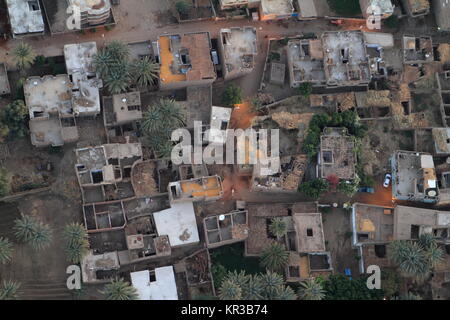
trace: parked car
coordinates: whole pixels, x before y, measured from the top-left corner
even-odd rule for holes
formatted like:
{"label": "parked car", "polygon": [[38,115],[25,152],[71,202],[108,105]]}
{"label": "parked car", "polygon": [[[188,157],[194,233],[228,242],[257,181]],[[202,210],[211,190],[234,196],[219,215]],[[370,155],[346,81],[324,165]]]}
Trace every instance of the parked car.
{"label": "parked car", "polygon": [[390,185],[392,177],[390,173],[387,173],[385,176],[383,184],[383,187],[387,188]]}
{"label": "parked car", "polygon": [[367,193],[374,193],[375,191],[375,189],[371,187],[360,187],[358,190],[358,192]]}

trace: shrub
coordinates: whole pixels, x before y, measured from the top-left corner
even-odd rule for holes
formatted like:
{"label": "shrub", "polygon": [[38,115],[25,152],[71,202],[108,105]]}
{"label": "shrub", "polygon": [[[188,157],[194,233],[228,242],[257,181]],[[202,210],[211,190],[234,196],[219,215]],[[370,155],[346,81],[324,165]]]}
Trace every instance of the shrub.
{"label": "shrub", "polygon": [[224,105],[229,107],[233,106],[242,102],[243,98],[243,92],[241,88],[236,86],[232,84],[227,87],[224,92],[222,97],[222,101]]}
{"label": "shrub", "polygon": [[314,199],[318,199],[321,195],[329,190],[329,184],[327,180],[318,178],[313,180],[302,183],[299,187],[298,191],[299,191],[310,197]]}

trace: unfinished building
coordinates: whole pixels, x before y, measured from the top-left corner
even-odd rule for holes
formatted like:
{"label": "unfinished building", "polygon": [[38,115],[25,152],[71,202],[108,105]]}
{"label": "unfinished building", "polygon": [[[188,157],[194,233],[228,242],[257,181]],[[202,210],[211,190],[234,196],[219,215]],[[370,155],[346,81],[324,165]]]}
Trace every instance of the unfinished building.
{"label": "unfinished building", "polygon": [[327,86],[333,87],[336,86],[367,86],[371,79],[371,73],[369,67],[369,61],[364,38],[364,34],[360,31],[339,31],[337,32],[324,32],[321,36],[324,55],[324,61],[325,75]]}
{"label": "unfinished building", "polygon": [[357,161],[355,151],[355,141],[353,136],[348,135],[348,132],[346,128],[328,128],[324,128],[324,129],[320,139],[320,150],[318,154],[318,162],[317,166],[318,176],[325,179],[331,175],[336,175],[339,179],[350,180],[354,179],[356,174],[356,165]]}
{"label": "unfinished building", "polygon": [[364,17],[368,17],[372,16],[379,17],[383,19],[390,17],[394,11],[394,6],[391,0],[359,0],[361,11]]}
{"label": "unfinished building", "polygon": [[438,31],[445,32],[446,32],[450,31],[450,3],[446,0],[433,0],[433,9],[436,20],[437,25],[438,27]]}
{"label": "unfinished building", "polygon": [[110,252],[101,254],[94,254],[93,250],[90,250],[89,253],[84,256],[81,262],[81,269],[82,279],[84,283],[92,284],[99,283],[107,283],[114,279],[118,274],[120,267],[117,251]]}
{"label": "unfinished building", "polygon": [[228,29],[220,29],[219,35],[220,33],[219,48],[221,53],[221,57],[223,70],[223,74],[225,81],[246,75],[252,72],[254,68],[257,51],[257,36],[256,29],[252,27],[245,27],[243,28],[235,27]]}
{"label": "unfinished building", "polygon": [[224,214],[214,215],[206,217],[203,221],[206,243],[208,248],[213,248],[238,242],[243,241],[247,238],[249,230],[248,229],[248,213],[244,210],[237,210]]}
{"label": "unfinished building", "polygon": [[76,149],[76,163],[75,168],[82,193],[83,203],[89,203],[100,202],[130,198],[134,196],[134,192],[131,180],[131,173],[133,164],[137,161],[142,160],[142,151],[140,143],[130,143],[126,144],[107,144],[95,147]]}
{"label": "unfinished building", "polygon": [[[287,281],[300,281],[311,277],[320,275],[325,276],[330,274],[332,269],[330,253],[325,250],[325,244],[322,221],[322,217],[318,210],[317,203],[313,202],[298,202],[291,204],[284,203],[270,204],[251,204],[247,205],[249,234],[245,242],[245,256],[259,256],[269,244],[275,241],[281,241],[289,252],[289,261],[286,272],[287,276]],[[287,232],[285,236],[278,240],[269,232],[269,226],[273,218],[280,218],[287,224]]]}
{"label": "unfinished building", "polygon": [[188,180],[184,180],[172,182],[169,183],[168,188],[169,198],[172,203],[180,202],[205,201],[210,201],[217,200],[221,198],[223,194],[223,188],[221,178],[218,175],[198,178],[193,178]]}
{"label": "unfinished building", "polygon": [[39,0],[6,0],[6,3],[8,11],[9,20],[11,27],[11,33],[14,38],[18,38],[26,36],[43,35],[45,32],[45,26],[42,12]]}
{"label": "unfinished building", "polygon": [[147,270],[132,272],[130,273],[132,286],[136,289],[139,300],[178,300],[177,286],[175,278],[174,267],[172,266],[166,266],[157,268],[153,270]]}
{"label": "unfinished building", "polygon": [[421,16],[426,15],[430,12],[430,4],[429,0],[402,0],[402,3],[409,16],[413,17],[417,17]]}
{"label": "unfinished building", "polygon": [[116,143],[137,142],[140,128],[140,120],[142,119],[143,115],[141,103],[141,95],[139,91],[134,91],[125,93],[113,95],[114,96],[103,97],[103,117],[107,138],[109,143]]}
{"label": "unfinished building", "polygon": [[403,60],[405,64],[414,64],[430,62],[434,62],[433,46],[431,37],[423,36],[418,37],[405,35],[403,38]]}
{"label": "unfinished building", "polygon": [[[98,27],[101,26],[110,26],[115,25],[115,21],[112,9],[111,0],[42,0],[42,2],[51,34],[60,34]],[[67,24],[71,15],[69,12],[71,12],[69,8],[73,8],[74,6],[78,7],[81,15],[80,26]]]}
{"label": "unfinished building", "polygon": [[302,83],[308,82],[318,86],[325,85],[326,83],[323,58],[324,58],[322,45],[322,41],[317,39],[307,39],[303,40],[295,39],[289,41],[287,47],[287,56],[290,85],[292,88],[297,87]]}
{"label": "unfinished building", "polygon": [[432,134],[434,142],[434,146],[435,154],[439,156],[446,156],[450,155],[450,128],[432,128]]}
{"label": "unfinished building", "polygon": [[0,96],[10,94],[11,91],[6,67],[4,63],[0,63]]}
{"label": "unfinished building", "polygon": [[74,113],[70,78],[66,75],[57,75],[59,76],[31,77],[26,80],[23,87],[24,88],[25,102],[29,110],[30,121],[29,122],[31,141],[33,145],[39,147],[50,146],[62,146],[63,144],[77,141],[79,136]]}
{"label": "unfinished building", "polygon": [[396,151],[393,155],[390,160],[392,168],[392,193],[393,197],[399,200],[417,201],[419,202],[434,203],[438,201],[438,188],[435,168],[433,159],[431,155],[426,153],[403,151]]}
{"label": "unfinished building", "polygon": [[159,83],[162,90],[171,90],[193,86],[208,85],[215,81],[216,75],[211,53],[211,42],[209,32],[199,32],[197,33],[191,33],[160,36],[157,42],[156,55],[160,65]]}

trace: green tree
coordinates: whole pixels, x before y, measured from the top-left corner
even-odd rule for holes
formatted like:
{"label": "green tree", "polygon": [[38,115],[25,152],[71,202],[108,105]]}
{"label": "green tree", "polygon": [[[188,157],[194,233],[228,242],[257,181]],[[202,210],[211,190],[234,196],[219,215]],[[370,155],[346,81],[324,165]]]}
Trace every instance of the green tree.
{"label": "green tree", "polygon": [[212,264],[211,271],[214,282],[215,288],[220,288],[222,282],[227,276],[227,270],[223,265],[219,263]]}
{"label": "green tree", "polygon": [[106,45],[106,49],[107,51],[114,60],[119,61],[127,61],[130,57],[130,49],[128,45],[122,42],[117,40],[113,40]]}
{"label": "green tree", "polygon": [[222,101],[225,106],[231,107],[242,102],[243,98],[243,92],[241,88],[231,84],[225,90],[222,96]]}
{"label": "green tree", "polygon": [[263,291],[261,281],[261,277],[258,275],[249,275],[248,282],[244,285],[243,290],[243,298],[246,300],[261,300],[263,297]]}
{"label": "green tree", "polygon": [[10,187],[9,186],[9,179],[7,173],[7,172],[4,168],[0,168],[0,197],[2,197],[6,196],[9,192]]}
{"label": "green tree", "polygon": [[18,138],[23,138],[28,132],[26,124],[26,120],[28,116],[28,109],[25,104],[22,100],[15,100],[2,109],[0,116],[0,121],[6,125],[8,129],[7,133],[9,138],[13,139]]}
{"label": "green tree", "polygon": [[442,249],[437,245],[436,239],[433,235],[428,233],[429,234],[422,234],[419,238],[418,243],[425,251],[427,257],[430,264],[430,267],[433,268],[439,263],[444,260],[443,259],[444,253]]}
{"label": "green tree", "polygon": [[270,270],[275,271],[281,270],[288,265],[289,257],[289,253],[284,246],[276,242],[273,242],[267,246],[264,250],[261,255],[261,260],[260,262],[262,266]]}
{"label": "green tree", "polygon": [[116,279],[105,285],[104,290],[100,292],[104,295],[106,300],[138,300],[138,295],[137,290],[131,285],[127,282],[122,279]]}
{"label": "green tree", "polygon": [[159,65],[148,57],[145,57],[137,60],[133,63],[132,68],[132,73],[135,79],[136,84],[141,87],[145,87],[154,83],[157,78],[158,80],[159,74]]}
{"label": "green tree", "polygon": [[11,260],[13,249],[11,242],[10,243],[9,239],[2,237],[0,237],[0,264],[3,264]]}
{"label": "green tree", "polygon": [[344,180],[342,181],[340,181],[337,187],[337,190],[342,193],[346,195],[351,197],[352,196],[356,193],[358,189],[358,184],[354,182],[356,181],[350,181],[348,182]]}
{"label": "green tree", "polygon": [[386,19],[383,20],[384,26],[385,26],[391,29],[397,29],[399,25],[399,19],[397,15],[392,15]]}
{"label": "green tree", "polygon": [[309,197],[316,199],[318,199],[321,195],[329,190],[329,184],[327,180],[319,178],[313,180],[302,183],[299,187],[298,191],[302,192],[303,193]]}
{"label": "green tree", "polygon": [[191,4],[184,0],[178,0],[175,5],[177,10],[179,14],[187,14],[191,8],[192,7]]}
{"label": "green tree", "polygon": [[349,278],[341,274],[336,274],[331,276],[323,282],[323,287],[326,293],[325,300],[380,300],[383,298],[383,294],[382,290],[374,289],[368,289],[366,283],[366,278],[354,278],[350,280]]}
{"label": "green tree", "polygon": [[16,219],[14,228],[15,235],[18,240],[31,245],[31,247],[37,250],[43,249],[49,245],[52,239],[52,232],[49,226],[39,221],[32,216],[28,215],[22,215],[20,219]]}
{"label": "green tree", "polygon": [[382,270],[381,275],[381,289],[383,290],[384,294],[387,298],[390,298],[398,295],[402,281],[402,280],[398,272],[396,272],[393,270]]}
{"label": "green tree", "polygon": [[36,56],[36,54],[32,47],[28,44],[23,42],[21,42],[14,48],[12,52],[13,56],[13,59],[17,67],[22,71],[23,71],[30,68],[33,64],[35,60]]}
{"label": "green tree", "polygon": [[18,299],[18,291],[21,285],[19,282],[9,281],[3,281],[2,285],[0,288],[0,300],[14,300]]}
{"label": "green tree", "polygon": [[268,271],[264,274],[260,274],[260,283],[262,288],[263,298],[263,299],[270,300],[276,299],[276,298],[279,294],[279,289],[284,285],[284,281],[282,276],[281,275],[274,272]]}
{"label": "green tree", "polygon": [[413,241],[397,240],[389,243],[389,254],[392,261],[396,264],[403,275],[407,277],[412,277],[421,280],[425,278],[429,275],[430,269],[430,262],[427,256],[427,253],[419,243]]}
{"label": "green tree", "polygon": [[279,239],[286,235],[287,231],[287,225],[285,221],[281,218],[272,218],[271,222],[269,226],[269,232],[278,239]]}
{"label": "green tree", "polygon": [[127,91],[127,88],[130,86],[131,82],[130,68],[127,62],[120,61],[122,62],[117,62],[110,66],[110,69],[108,73],[104,78],[105,83],[108,90],[111,94],[119,94]]}
{"label": "green tree", "polygon": [[63,235],[65,242],[65,249],[68,261],[74,263],[80,263],[83,257],[88,253],[89,247],[88,234],[85,227],[78,223],[70,223],[64,228]]}
{"label": "green tree", "polygon": [[219,294],[218,295],[221,300],[241,300],[242,298],[242,289],[236,282],[231,279],[225,279],[222,283],[219,290]]}
{"label": "green tree", "polygon": [[303,84],[302,82],[298,88],[298,93],[303,96],[307,98],[311,95],[312,91],[312,84],[309,82],[304,82]]}
{"label": "green tree", "polygon": [[301,300],[323,300],[325,297],[326,292],[323,288],[322,283],[321,283],[315,279],[310,279],[300,283],[300,287],[298,291],[298,294]]}
{"label": "green tree", "polygon": [[275,295],[274,300],[297,300],[297,296],[295,292],[292,288],[288,286],[282,285],[276,290],[276,294]]}

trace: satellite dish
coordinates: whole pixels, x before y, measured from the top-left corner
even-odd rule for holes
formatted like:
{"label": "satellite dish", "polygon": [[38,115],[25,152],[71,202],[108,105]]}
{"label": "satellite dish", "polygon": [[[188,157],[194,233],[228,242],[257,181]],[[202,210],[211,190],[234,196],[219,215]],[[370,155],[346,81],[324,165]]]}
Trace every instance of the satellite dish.
{"label": "satellite dish", "polygon": [[431,190],[428,192],[428,196],[433,197],[435,197],[437,194],[435,190]]}
{"label": "satellite dish", "polygon": [[225,220],[225,215],[221,214],[220,216],[219,214],[219,220],[221,221]]}

